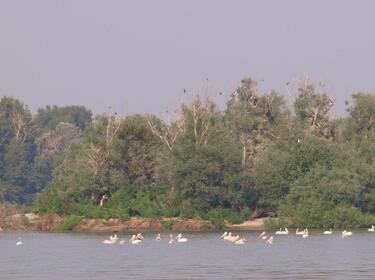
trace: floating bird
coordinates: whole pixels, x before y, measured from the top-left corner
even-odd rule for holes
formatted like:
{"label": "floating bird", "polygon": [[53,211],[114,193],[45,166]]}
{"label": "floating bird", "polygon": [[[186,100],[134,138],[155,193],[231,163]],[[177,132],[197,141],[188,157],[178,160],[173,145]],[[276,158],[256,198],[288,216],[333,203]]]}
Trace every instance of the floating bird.
{"label": "floating bird", "polygon": [[281,235],[282,233],[282,229],[280,228],[279,230],[274,233],[277,235]]}
{"label": "floating bird", "polygon": [[244,245],[246,240],[245,238],[241,238],[239,239],[235,241],[234,240],[234,244],[239,245]]}
{"label": "floating bird", "polygon": [[373,224],[372,227],[367,230],[370,232],[375,232],[375,227]]}
{"label": "floating bird", "polygon": [[162,239],[161,238],[160,232],[156,237],[155,239],[158,241]]}
{"label": "floating bird", "polygon": [[305,232],[305,230],[299,231],[299,228],[297,228],[296,231],[296,235],[303,235]]}
{"label": "floating bird", "polygon": [[226,234],[223,238],[225,240],[230,240],[232,238],[232,234],[230,231],[227,236]]}
{"label": "floating bird", "polygon": [[267,236],[265,231],[263,232],[259,235],[259,238],[263,240],[266,240],[270,237]]}
{"label": "floating bird", "polygon": [[142,241],[141,239],[137,239],[137,236],[135,235],[133,235],[130,239],[131,244],[136,245],[140,244]]}
{"label": "floating bird", "polygon": [[267,240],[265,241],[269,244],[273,244],[273,237],[272,236]]}
{"label": "floating bird", "polygon": [[101,242],[104,244],[115,244],[118,240],[118,238],[116,234],[114,236],[110,236],[109,239],[107,239]]}
{"label": "floating bird", "polygon": [[332,233],[332,229],[328,230],[330,231],[324,231],[323,234],[327,235],[331,235]]}
{"label": "floating bird", "polygon": [[175,241],[172,234],[170,234],[170,239],[168,243],[171,244],[175,244]]}
{"label": "floating bird", "polygon": [[144,238],[141,233],[139,233],[136,235],[136,239],[141,240],[145,239]]}
{"label": "floating bird", "polygon": [[16,244],[16,246],[21,246],[23,244],[20,237],[18,237]]}
{"label": "floating bird", "polygon": [[228,232],[224,232],[221,236],[220,238],[223,239],[228,235]]}
{"label": "floating bird", "polygon": [[187,238],[183,237],[181,233],[179,234],[178,234],[177,238],[177,242],[182,243],[182,242],[186,242],[189,240]]}
{"label": "floating bird", "polygon": [[343,239],[347,237],[352,235],[352,232],[344,230],[342,233],[342,236],[341,236]]}
{"label": "floating bird", "polygon": [[232,236],[229,240],[230,242],[234,242],[240,239],[240,236],[238,235],[236,236]]}
{"label": "floating bird", "polygon": [[281,231],[281,235],[288,235],[289,232],[287,228],[286,227],[284,231]]}

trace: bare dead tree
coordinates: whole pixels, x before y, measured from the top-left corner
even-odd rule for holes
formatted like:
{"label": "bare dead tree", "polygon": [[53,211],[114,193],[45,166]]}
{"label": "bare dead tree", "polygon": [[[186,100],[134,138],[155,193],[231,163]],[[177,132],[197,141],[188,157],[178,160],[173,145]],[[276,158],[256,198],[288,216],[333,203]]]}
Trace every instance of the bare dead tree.
{"label": "bare dead tree", "polygon": [[191,112],[193,121],[193,132],[196,144],[206,145],[208,140],[208,133],[210,125],[210,113],[212,113],[215,107],[213,102],[207,97],[206,99],[202,100],[198,94],[197,94],[195,98],[188,109]]}
{"label": "bare dead tree", "polygon": [[[104,145],[91,143],[88,155],[88,163],[92,170],[94,177],[102,176],[101,173],[102,170],[108,168],[111,164],[111,156],[113,147],[113,143],[118,133],[121,124],[119,120],[116,119],[116,114],[106,115],[106,120],[104,130],[105,130],[104,137]],[[103,194],[99,202],[102,207],[104,202],[108,196],[108,194]],[[95,194],[90,197],[95,198],[99,197]],[[98,129],[103,129],[102,127]]]}
{"label": "bare dead tree", "polygon": [[25,142],[31,130],[30,127],[32,121],[30,116],[30,120],[27,120],[26,116],[19,111],[14,105],[11,112],[11,120],[12,122],[14,127],[16,140],[20,142]]}
{"label": "bare dead tree", "polygon": [[150,128],[152,133],[156,136],[167,146],[169,150],[172,150],[173,146],[179,135],[183,134],[185,127],[185,117],[181,109],[173,110],[174,114],[174,121],[171,121],[170,118],[166,119],[161,119],[159,125],[155,119],[148,118],[148,124]]}

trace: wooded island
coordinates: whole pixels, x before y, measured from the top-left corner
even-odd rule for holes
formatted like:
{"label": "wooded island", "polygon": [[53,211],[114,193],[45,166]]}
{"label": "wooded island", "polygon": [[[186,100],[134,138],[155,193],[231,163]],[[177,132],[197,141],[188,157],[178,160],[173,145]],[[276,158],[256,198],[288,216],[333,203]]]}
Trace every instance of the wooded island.
{"label": "wooded island", "polygon": [[91,110],[81,106],[47,106],[32,114],[26,105],[11,96],[0,99],[0,201],[3,210],[16,204],[38,213],[55,213],[67,219],[68,227],[78,223],[83,218],[115,218],[126,220],[132,217],[163,217],[200,218],[222,227],[226,222],[240,223],[251,218],[266,217],[278,217],[280,223],[302,227],[319,228],[341,228],[366,226],[375,222],[375,94],[355,93],[347,104],[348,116],[338,118],[334,116],[335,100],[329,96],[323,87],[317,87],[302,79],[298,84],[293,97],[288,99],[275,91],[260,93],[254,80],[245,78],[236,90],[229,95],[225,108],[220,110],[212,97],[193,93],[189,102],[178,106],[168,120],[152,115],[133,115],[122,118],[111,112],[93,117]]}

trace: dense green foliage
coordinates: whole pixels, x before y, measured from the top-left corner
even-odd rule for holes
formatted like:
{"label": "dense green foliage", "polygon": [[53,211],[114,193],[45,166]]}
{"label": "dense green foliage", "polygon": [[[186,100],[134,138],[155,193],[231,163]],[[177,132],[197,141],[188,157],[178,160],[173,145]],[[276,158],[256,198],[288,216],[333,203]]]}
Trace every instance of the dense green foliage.
{"label": "dense green foliage", "polygon": [[63,223],[59,225],[58,230],[61,231],[67,231],[72,230],[75,226],[79,224],[79,223],[82,219],[82,217],[76,216],[77,215],[67,216]]}
{"label": "dense green foliage", "polygon": [[255,80],[247,79],[229,97],[225,110],[219,110],[213,100],[196,96],[187,104],[182,104],[170,123],[155,116],[135,115],[120,119],[115,115],[99,115],[92,120],[90,111],[83,107],[46,107],[33,116],[24,104],[13,98],[5,97],[0,100],[0,193],[2,199],[23,204],[33,203],[38,212],[53,212],[70,217],[65,222],[62,230],[71,229],[81,217],[102,218],[118,217],[124,219],[135,216],[150,217],[164,216],[208,219],[222,226],[225,222],[238,223],[251,217],[271,216],[300,227],[358,227],[374,222],[375,200],[375,94],[356,93],[348,105],[348,116],[340,119],[331,118],[334,102],[323,89],[318,91],[312,84],[301,83],[292,102],[286,102],[278,92],[259,94]]}

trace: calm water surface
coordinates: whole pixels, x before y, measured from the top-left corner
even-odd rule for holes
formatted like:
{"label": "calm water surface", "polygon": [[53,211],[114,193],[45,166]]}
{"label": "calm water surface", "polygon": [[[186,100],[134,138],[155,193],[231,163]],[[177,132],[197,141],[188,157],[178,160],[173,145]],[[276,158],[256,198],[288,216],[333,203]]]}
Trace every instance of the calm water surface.
{"label": "calm water surface", "polygon": [[[359,231],[343,241],[338,233],[326,237],[319,232],[312,232],[307,240],[292,234],[285,236],[275,236],[274,245],[269,245],[258,239],[259,233],[238,233],[247,239],[247,243],[241,246],[219,239],[220,233],[188,233],[184,235],[190,240],[185,244],[168,245],[168,233],[162,234],[162,241],[154,241],[154,235],[145,235],[145,240],[139,245],[124,244],[108,245],[100,244],[107,236],[90,234],[46,234],[42,233],[0,234],[0,279],[30,279],[34,280],[53,279],[91,279],[95,280],[124,279],[375,279],[375,234]],[[18,236],[22,236],[23,246],[15,246]],[[120,238],[130,236],[121,233]]]}

